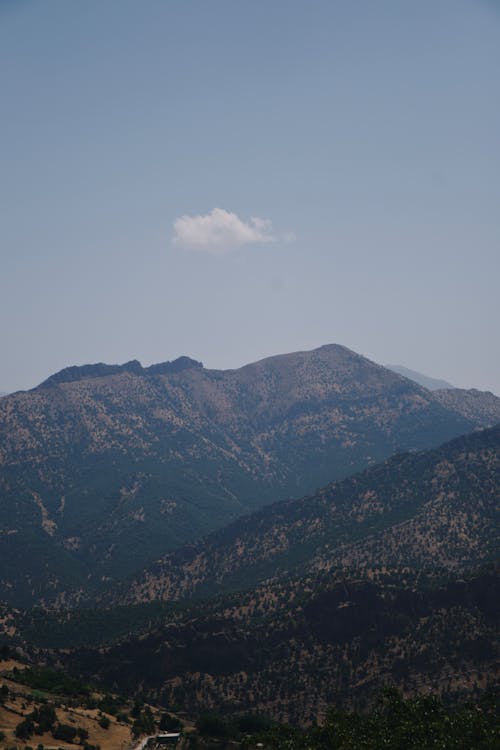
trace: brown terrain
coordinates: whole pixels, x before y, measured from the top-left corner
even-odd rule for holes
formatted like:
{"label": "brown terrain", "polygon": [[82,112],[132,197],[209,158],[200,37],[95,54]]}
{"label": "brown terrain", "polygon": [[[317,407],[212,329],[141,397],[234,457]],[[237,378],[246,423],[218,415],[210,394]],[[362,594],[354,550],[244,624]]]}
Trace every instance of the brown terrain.
{"label": "brown terrain", "polygon": [[[220,527],[249,511],[285,497],[298,497],[392,455],[395,451],[427,448],[478,427],[478,423],[439,402],[431,392],[339,345],[328,345],[317,350],[277,356],[234,370],[208,370],[188,358],[143,369],[137,361],[121,366],[96,365],[63,370],[32,391],[12,394],[0,400],[0,540],[1,580],[7,601],[13,604],[72,599],[89,599],[105,582],[129,576],[168,551]],[[32,553],[29,565],[23,552],[28,545]]]}
{"label": "brown terrain", "polygon": [[[5,685],[9,691],[9,695],[4,704],[0,704],[0,730],[5,736],[0,743],[0,747],[13,748],[13,747],[24,748],[28,744],[41,744],[49,750],[62,748],[74,750],[76,744],[54,739],[50,733],[35,736],[27,742],[16,737],[15,727],[39,705],[41,696],[49,698],[57,705],[56,712],[58,722],[88,730],[88,744],[100,746],[101,750],[131,750],[138,742],[132,738],[130,725],[118,721],[113,715],[105,714],[97,709],[90,710],[82,707],[73,707],[66,705],[60,696],[52,696],[45,694],[34,697],[31,689],[10,678],[10,674],[14,668],[22,670],[27,666],[14,660],[0,661],[0,688]],[[109,729],[104,729],[98,724],[103,715],[109,719]]]}

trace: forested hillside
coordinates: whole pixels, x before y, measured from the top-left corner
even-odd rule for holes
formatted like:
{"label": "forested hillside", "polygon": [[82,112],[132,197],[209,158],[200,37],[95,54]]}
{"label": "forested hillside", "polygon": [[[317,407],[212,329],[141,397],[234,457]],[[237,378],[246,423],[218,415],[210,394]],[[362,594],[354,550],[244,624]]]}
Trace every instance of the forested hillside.
{"label": "forested hillside", "polygon": [[212,371],[187,358],[143,369],[137,361],[121,366],[96,365],[66,369],[31,391],[12,394],[0,401],[0,549],[2,598],[17,604],[93,596],[105,582],[135,573],[164,553],[224,525],[244,513],[285,497],[299,497],[334,479],[345,477],[400,450],[423,449],[475,428],[476,423],[437,401],[428,391],[341,346],[331,345],[316,350],[272,357],[236,370]]}

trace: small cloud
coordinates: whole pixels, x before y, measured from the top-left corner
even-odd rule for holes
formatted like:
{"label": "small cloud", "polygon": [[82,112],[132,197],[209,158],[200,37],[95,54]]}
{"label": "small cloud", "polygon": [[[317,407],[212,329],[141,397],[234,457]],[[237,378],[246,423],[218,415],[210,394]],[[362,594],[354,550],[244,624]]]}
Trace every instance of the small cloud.
{"label": "small cloud", "polygon": [[214,208],[209,214],[192,216],[186,215],[177,218],[174,223],[174,230],[173,243],[178,246],[189,249],[204,251],[214,254],[223,254],[248,244],[264,244],[279,241],[291,242],[294,238],[292,234],[280,235],[276,233],[270,220],[257,217],[252,217],[247,221],[242,220],[237,214],[220,208]]}

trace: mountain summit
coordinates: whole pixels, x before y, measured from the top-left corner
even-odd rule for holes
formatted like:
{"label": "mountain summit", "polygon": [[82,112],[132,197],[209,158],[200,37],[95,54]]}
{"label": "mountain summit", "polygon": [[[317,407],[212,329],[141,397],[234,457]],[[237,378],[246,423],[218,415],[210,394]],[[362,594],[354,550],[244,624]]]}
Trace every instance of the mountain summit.
{"label": "mountain summit", "polygon": [[203,367],[202,363],[185,356],[181,356],[175,360],[152,365],[149,367],[144,368],[138,360],[132,360],[122,365],[110,365],[101,363],[67,367],[51,376],[37,387],[40,388],[88,379],[104,377],[124,373],[129,373],[140,375],[164,374],[177,372],[194,367]]}
{"label": "mountain summit", "polygon": [[[438,401],[429,391],[340,345],[327,345],[315,350],[271,357],[235,370],[211,370],[188,358],[144,368],[136,360],[120,366],[101,364],[63,370],[32,391],[15,393],[0,400],[0,510],[2,581],[8,597],[25,602],[52,597],[72,588],[98,586],[103,578],[118,578],[136,571],[163,554],[254,509],[283,498],[301,496],[333,480],[340,479],[400,451],[428,448],[473,429],[477,423]],[[26,560],[25,549],[30,546],[32,560]]]}

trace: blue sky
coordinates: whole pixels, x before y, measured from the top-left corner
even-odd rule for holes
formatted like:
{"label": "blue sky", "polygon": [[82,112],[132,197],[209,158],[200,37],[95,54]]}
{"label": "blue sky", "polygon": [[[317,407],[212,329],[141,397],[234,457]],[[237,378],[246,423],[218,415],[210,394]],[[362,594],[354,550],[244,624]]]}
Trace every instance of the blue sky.
{"label": "blue sky", "polygon": [[272,354],[339,342],[379,362],[396,362],[461,385],[500,391],[499,303],[500,240],[500,4],[494,0],[344,0],[250,0],[157,1],[102,0],[37,2],[0,0],[0,282],[1,346],[0,391],[31,387],[65,365],[138,359],[147,364],[189,354],[211,367],[233,367]]}

